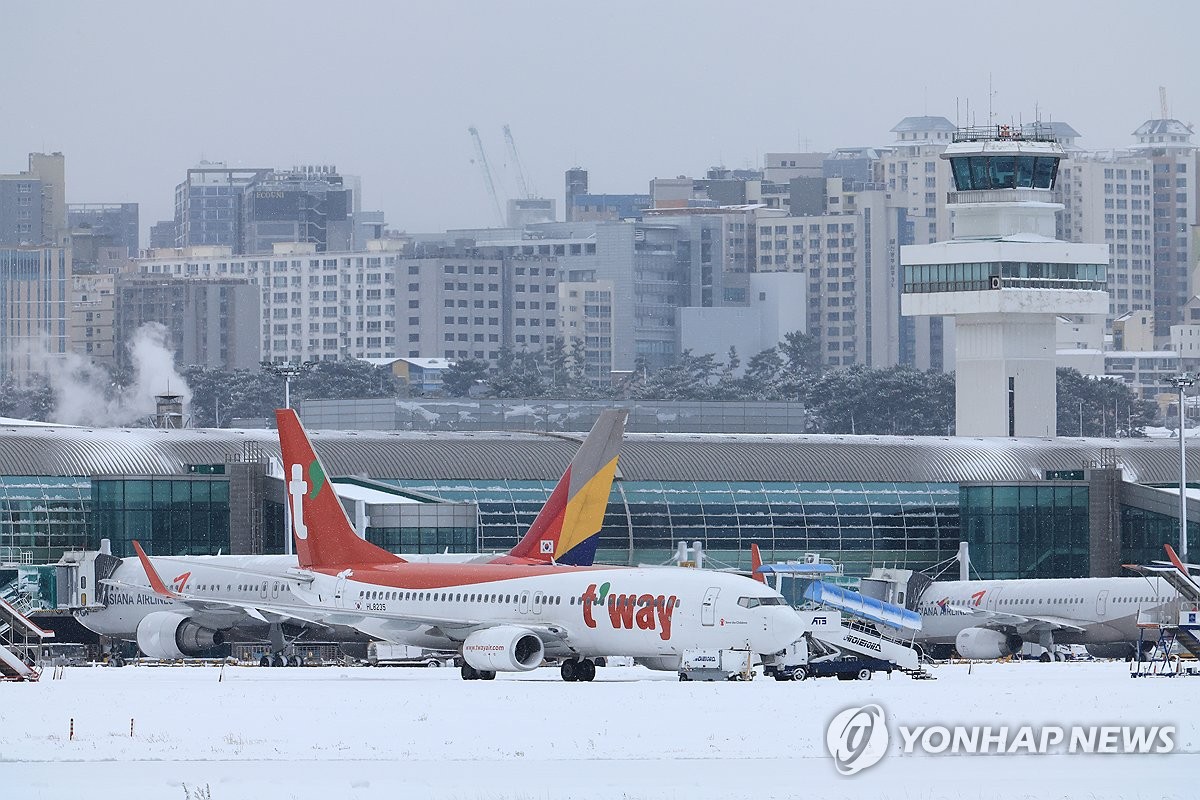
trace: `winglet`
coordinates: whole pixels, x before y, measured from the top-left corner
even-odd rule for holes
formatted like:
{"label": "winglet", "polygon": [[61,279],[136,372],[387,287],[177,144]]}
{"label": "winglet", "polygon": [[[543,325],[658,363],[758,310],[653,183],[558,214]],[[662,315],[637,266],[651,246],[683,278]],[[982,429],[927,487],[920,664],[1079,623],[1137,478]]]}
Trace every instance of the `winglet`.
{"label": "winglet", "polygon": [[766,583],[765,575],[760,570],[763,564],[761,554],[757,543],[751,543],[751,577],[760,582]]}
{"label": "winglet", "polygon": [[150,560],[137,540],[133,540],[132,544],[147,576],[149,580],[151,587],[157,595],[168,598],[174,599],[178,599],[179,595],[171,590],[161,578],[152,564]]}

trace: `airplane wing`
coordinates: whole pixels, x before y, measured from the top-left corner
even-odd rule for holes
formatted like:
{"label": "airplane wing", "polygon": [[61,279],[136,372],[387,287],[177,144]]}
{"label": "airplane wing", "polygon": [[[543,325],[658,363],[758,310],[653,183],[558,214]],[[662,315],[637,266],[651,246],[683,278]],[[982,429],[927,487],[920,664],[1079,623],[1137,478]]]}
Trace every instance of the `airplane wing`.
{"label": "airplane wing", "polygon": [[[494,621],[415,615],[397,616],[396,612],[379,612],[356,608],[340,608],[317,606],[301,606],[253,599],[215,598],[198,596],[176,591],[164,582],[138,542],[134,540],[133,545],[152,588],[110,579],[106,583],[145,593],[150,592],[185,605],[206,616],[233,617],[243,614],[265,623],[291,621],[323,626],[339,626],[356,628],[369,619],[384,622],[384,627],[400,631],[409,631],[424,627],[435,627],[449,638],[461,641],[474,631],[494,626]],[[543,640],[544,646],[555,649],[571,649],[566,631],[560,626],[534,623],[520,626],[530,629]]]}
{"label": "airplane wing", "polygon": [[1015,630],[1019,635],[1047,631],[1064,631],[1081,632],[1085,630],[1073,621],[1065,618],[1046,615],[1025,615],[951,604],[948,609],[980,619],[977,627]]}

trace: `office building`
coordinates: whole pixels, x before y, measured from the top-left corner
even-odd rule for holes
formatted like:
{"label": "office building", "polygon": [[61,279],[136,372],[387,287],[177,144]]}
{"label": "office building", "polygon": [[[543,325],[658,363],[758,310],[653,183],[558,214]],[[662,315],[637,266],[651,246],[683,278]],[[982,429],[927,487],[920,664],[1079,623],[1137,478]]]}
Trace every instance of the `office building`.
{"label": "office building", "polygon": [[72,280],[72,270],[69,250],[63,247],[0,247],[0,378],[11,377],[21,383],[31,376],[46,374],[48,360],[62,359],[69,350],[70,303]]}
{"label": "office building", "polygon": [[356,200],[351,189],[345,186],[335,167],[328,165],[306,165],[287,171],[273,171],[256,176],[247,183],[242,194],[241,209],[241,240],[236,252],[247,254],[272,253],[274,244],[295,242],[313,244],[317,252],[346,251],[353,249],[354,233],[352,219]]}
{"label": "office building", "polygon": [[122,249],[126,257],[131,258],[138,256],[139,246],[139,208],[137,203],[103,203],[81,204],[68,204],[68,224],[73,237],[81,230],[89,231],[92,236],[105,240],[105,244]]}
{"label": "office building", "polygon": [[138,274],[121,274],[115,282],[115,320],[113,325],[117,346],[116,361],[123,366],[128,365],[130,356],[127,346],[142,325],[149,322],[161,323],[168,330],[168,348],[174,352],[176,364],[197,365],[224,370],[257,369],[262,359],[260,344],[260,290],[244,278],[201,278],[171,279],[161,276]]}
{"label": "office building", "polygon": [[65,197],[65,159],[62,153],[29,153],[28,158],[28,169],[20,173],[0,174],[0,247],[52,245],[63,245],[66,241],[68,227]]}
{"label": "office building", "polygon": [[175,192],[175,247],[222,246],[230,248],[232,252],[241,252],[242,237],[244,189],[257,179],[271,173],[268,168],[232,168],[220,162],[204,162],[198,166],[187,170],[185,181],[177,185]]}

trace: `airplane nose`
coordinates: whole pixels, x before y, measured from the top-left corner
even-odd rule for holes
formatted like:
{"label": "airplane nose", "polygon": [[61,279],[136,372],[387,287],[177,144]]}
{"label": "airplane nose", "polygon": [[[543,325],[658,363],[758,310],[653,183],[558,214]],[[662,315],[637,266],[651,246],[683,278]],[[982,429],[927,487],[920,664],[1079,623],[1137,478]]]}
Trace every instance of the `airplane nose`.
{"label": "airplane nose", "polygon": [[783,606],[772,609],[777,612],[770,622],[771,638],[775,645],[773,652],[783,649],[800,639],[806,632],[805,626],[800,616],[790,607]]}

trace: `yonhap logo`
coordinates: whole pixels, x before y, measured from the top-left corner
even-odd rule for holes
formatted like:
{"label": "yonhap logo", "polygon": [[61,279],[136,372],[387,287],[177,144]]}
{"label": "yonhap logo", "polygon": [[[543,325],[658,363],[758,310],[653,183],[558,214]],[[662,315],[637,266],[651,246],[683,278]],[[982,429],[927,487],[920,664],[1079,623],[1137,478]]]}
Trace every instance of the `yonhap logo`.
{"label": "yonhap logo", "polygon": [[876,703],[847,709],[835,716],[829,724],[826,734],[826,743],[839,774],[851,776],[879,762],[886,753],[889,737],[884,710]]}

